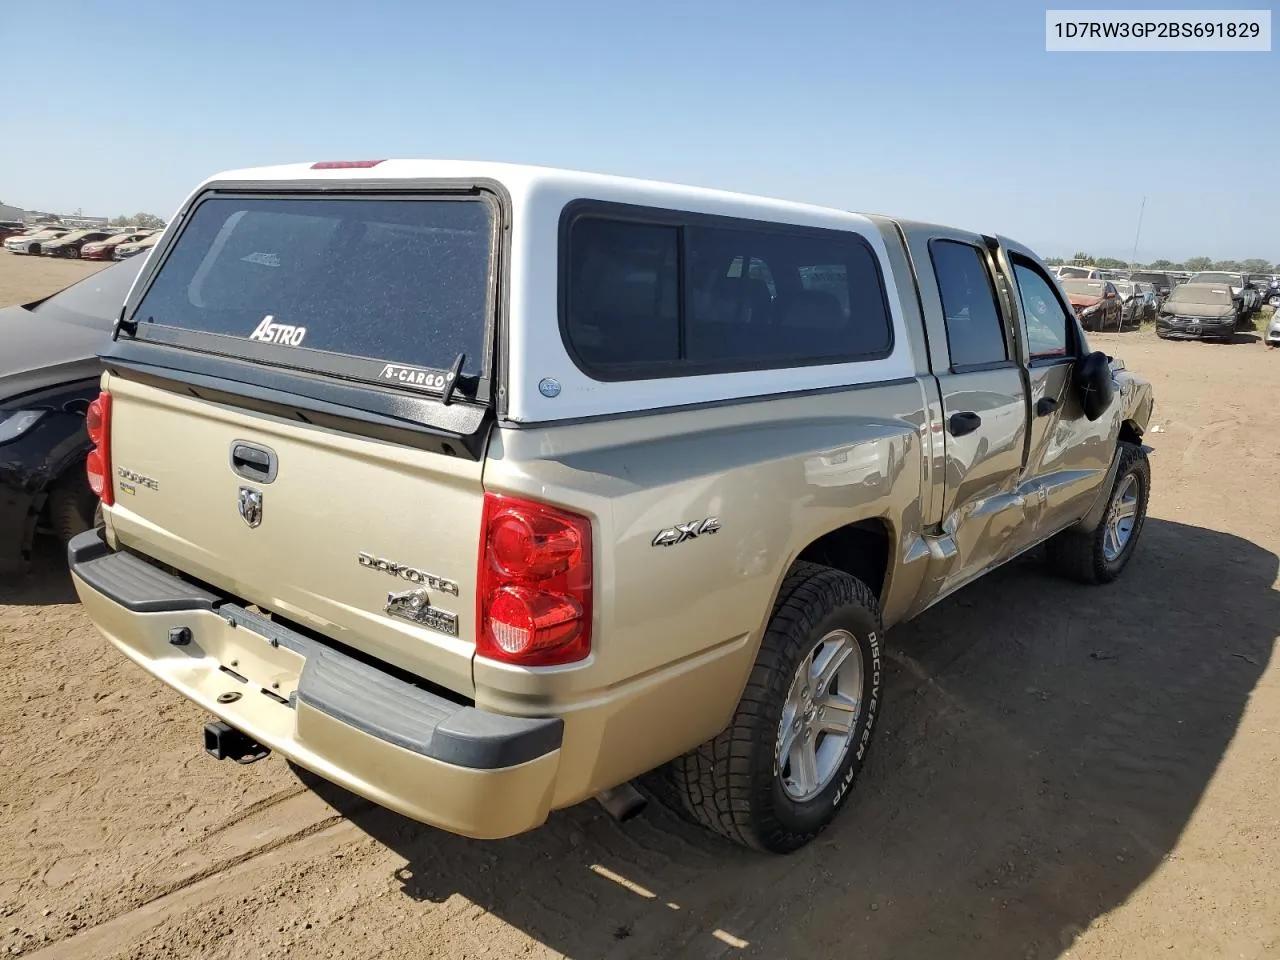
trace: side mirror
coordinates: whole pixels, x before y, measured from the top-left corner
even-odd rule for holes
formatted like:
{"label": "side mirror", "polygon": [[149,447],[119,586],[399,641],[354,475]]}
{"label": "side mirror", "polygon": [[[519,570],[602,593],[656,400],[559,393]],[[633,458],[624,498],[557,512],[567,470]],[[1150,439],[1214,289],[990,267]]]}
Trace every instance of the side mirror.
{"label": "side mirror", "polygon": [[1114,395],[1114,384],[1108,356],[1099,350],[1085,356],[1076,364],[1074,380],[1084,415],[1090,421],[1097,421],[1110,406]]}
{"label": "side mirror", "polygon": [[1104,298],[1109,299],[1113,299],[1117,296],[1115,291],[1109,291],[1104,294]]}

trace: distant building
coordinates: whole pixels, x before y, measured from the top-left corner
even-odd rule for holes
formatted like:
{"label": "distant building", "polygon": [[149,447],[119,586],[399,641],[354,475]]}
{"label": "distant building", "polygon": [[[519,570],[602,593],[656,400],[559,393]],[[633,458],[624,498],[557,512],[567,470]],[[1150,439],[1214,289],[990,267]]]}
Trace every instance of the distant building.
{"label": "distant building", "polygon": [[0,201],[0,221],[12,221],[23,222],[26,217],[26,212],[22,209],[5,204]]}
{"label": "distant building", "polygon": [[103,217],[94,217],[67,215],[59,218],[64,225],[83,229],[96,228],[105,228],[108,224],[109,218]]}

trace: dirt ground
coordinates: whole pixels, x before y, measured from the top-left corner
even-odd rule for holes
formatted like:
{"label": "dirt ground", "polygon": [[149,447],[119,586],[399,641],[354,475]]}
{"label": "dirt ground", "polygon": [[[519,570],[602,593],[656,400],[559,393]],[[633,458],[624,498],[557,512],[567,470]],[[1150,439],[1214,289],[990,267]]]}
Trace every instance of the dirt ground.
{"label": "dirt ground", "polygon": [[[1279,629],[1280,434],[1271,422],[1280,357],[1247,335],[1234,345],[1166,343],[1145,332],[1094,337],[1154,381],[1157,398],[1151,514],[1139,552],[1119,584],[1091,590],[1050,578],[1032,556],[990,576],[888,636],[892,654],[883,724],[868,766],[839,822],[807,850],[786,859],[751,855],[710,839],[654,805],[638,820],[619,827],[594,803],[558,814],[539,832],[496,844],[466,841],[414,824],[297,772],[276,756],[248,767],[214,762],[200,750],[205,715],[125,661],[95,632],[77,605],[59,549],[44,543],[34,574],[0,586],[0,954],[94,960],[172,958],[697,958],[1280,958],[1280,668],[1272,653]],[[0,256],[0,303],[28,300],[87,272],[89,265]]]}

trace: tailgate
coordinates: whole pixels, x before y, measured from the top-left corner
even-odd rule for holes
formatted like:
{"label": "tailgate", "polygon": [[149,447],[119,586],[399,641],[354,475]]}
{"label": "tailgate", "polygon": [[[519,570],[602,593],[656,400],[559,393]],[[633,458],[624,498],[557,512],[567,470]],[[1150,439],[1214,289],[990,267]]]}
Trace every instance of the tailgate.
{"label": "tailgate", "polygon": [[[160,242],[126,302],[109,363],[111,479],[117,501],[109,519],[117,541],[305,627],[460,693],[471,695],[476,568],[483,499],[481,476],[491,377],[489,348],[501,273],[496,240],[501,207],[497,195],[462,182],[419,189],[364,181],[243,183],[210,182],[193,196]],[[202,390],[178,385],[184,373],[198,376]],[[453,443],[465,440],[467,456],[455,455]]]}
{"label": "tailgate", "polygon": [[[482,463],[208,402],[115,375],[106,384],[112,397],[111,453],[115,502],[108,519],[117,542],[354,648],[467,696],[473,692],[471,665],[475,624],[475,580],[483,500]],[[269,479],[252,463],[263,450],[272,457],[274,474]],[[389,594],[405,594],[394,606],[399,615],[388,614]]]}

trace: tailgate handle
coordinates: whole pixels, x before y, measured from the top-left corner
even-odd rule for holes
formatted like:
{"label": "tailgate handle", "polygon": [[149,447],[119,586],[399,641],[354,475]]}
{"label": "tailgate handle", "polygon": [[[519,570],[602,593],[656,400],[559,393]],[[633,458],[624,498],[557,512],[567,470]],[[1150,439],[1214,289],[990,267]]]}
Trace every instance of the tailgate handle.
{"label": "tailgate handle", "polygon": [[276,454],[269,448],[236,440],[231,447],[231,467],[236,474],[246,479],[262,483],[270,483],[275,479],[278,465]]}

